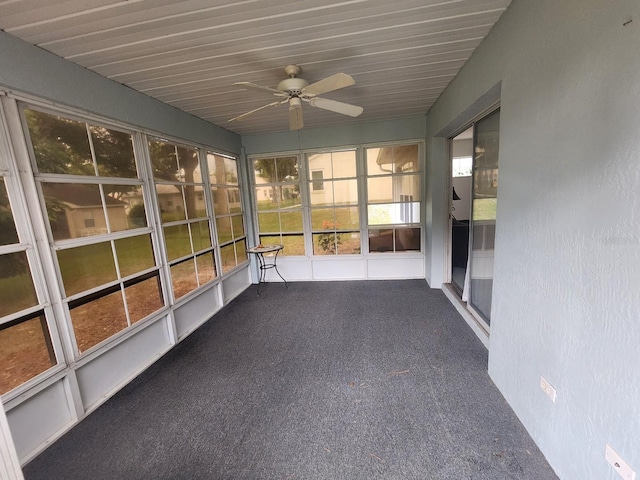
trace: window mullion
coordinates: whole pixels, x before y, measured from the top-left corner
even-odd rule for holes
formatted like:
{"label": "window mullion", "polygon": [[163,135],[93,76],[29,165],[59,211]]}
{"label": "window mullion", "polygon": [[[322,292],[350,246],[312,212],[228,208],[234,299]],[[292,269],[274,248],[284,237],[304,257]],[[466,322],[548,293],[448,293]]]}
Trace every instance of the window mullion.
{"label": "window mullion", "polygon": [[146,134],[137,132],[133,136],[134,153],[138,170],[138,178],[142,179],[143,191],[143,199],[147,224],[151,229],[152,247],[155,260],[155,264],[159,271],[161,289],[165,306],[173,303],[170,285],[170,277],[168,267],[168,263],[164,261],[167,257],[165,245],[158,200],[154,182],[154,172],[152,167],[148,145],[148,139]]}

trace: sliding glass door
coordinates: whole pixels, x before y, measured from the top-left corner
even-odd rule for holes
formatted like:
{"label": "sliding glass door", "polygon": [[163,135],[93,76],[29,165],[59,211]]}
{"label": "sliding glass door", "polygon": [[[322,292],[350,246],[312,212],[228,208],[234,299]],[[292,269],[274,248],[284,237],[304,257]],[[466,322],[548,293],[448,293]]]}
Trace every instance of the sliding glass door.
{"label": "sliding glass door", "polygon": [[494,263],[494,250],[496,226],[496,216],[499,158],[499,132],[500,114],[498,110],[474,124],[473,175],[472,200],[472,223],[470,244],[469,275],[470,282],[469,289],[469,306],[485,320],[488,326],[490,324]]}

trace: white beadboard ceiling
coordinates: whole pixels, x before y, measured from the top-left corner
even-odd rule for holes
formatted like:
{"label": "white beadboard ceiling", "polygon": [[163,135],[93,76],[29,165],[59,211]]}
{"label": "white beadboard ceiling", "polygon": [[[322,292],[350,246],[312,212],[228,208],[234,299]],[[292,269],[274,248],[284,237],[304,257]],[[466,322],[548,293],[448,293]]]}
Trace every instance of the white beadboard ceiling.
{"label": "white beadboard ceiling", "polygon": [[303,104],[305,128],[370,121],[425,113],[506,9],[511,0],[185,0],[0,0],[0,28],[10,34],[148,95],[239,134],[264,133],[289,130],[287,106],[265,109],[241,121],[227,123],[228,119],[276,100],[267,92],[245,90],[232,86],[234,82],[247,81],[275,88],[286,76],[283,68],[289,64],[301,65],[303,78],[311,83],[338,72],[344,72],[355,78],[355,85],[323,95],[327,98],[362,106],[365,112],[359,117],[353,118]]}

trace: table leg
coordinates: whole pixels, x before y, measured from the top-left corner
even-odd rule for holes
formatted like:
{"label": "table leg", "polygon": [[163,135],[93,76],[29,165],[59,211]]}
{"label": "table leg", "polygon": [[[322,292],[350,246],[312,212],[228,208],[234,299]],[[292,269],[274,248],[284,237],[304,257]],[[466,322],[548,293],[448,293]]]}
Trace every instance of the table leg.
{"label": "table leg", "polygon": [[257,256],[259,263],[259,281],[257,287],[257,294],[259,297],[260,293],[259,292],[261,283],[266,283],[266,270],[264,258],[262,253],[259,253],[255,256]]}
{"label": "table leg", "polygon": [[277,258],[280,251],[281,250],[277,250],[275,255],[274,258],[273,267],[278,275],[283,281],[285,284],[285,286],[288,290],[288,285],[286,280],[284,278],[279,272],[277,268]]}

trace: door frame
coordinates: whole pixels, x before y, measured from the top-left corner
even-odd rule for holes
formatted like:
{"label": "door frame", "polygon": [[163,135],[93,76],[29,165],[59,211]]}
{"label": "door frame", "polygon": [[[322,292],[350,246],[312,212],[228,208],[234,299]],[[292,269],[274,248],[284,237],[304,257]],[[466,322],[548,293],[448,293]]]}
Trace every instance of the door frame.
{"label": "door frame", "polygon": [[[467,129],[474,126],[479,121],[500,109],[500,84],[496,84],[492,89],[479,99],[445,128],[439,132],[438,136],[446,138],[446,159],[447,163],[445,185],[447,199],[444,204],[447,223],[444,246],[445,250],[443,257],[445,262],[443,276],[444,282],[442,288],[445,294],[488,350],[489,347],[490,327],[483,318],[468,302],[464,302],[451,284],[452,270],[451,264],[452,260],[452,220],[451,216],[453,204],[451,192],[452,186],[452,140]],[[470,227],[470,239],[469,248],[471,248],[471,224]],[[474,129],[474,143],[475,141],[475,127]]]}

